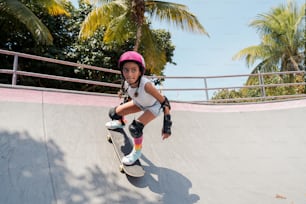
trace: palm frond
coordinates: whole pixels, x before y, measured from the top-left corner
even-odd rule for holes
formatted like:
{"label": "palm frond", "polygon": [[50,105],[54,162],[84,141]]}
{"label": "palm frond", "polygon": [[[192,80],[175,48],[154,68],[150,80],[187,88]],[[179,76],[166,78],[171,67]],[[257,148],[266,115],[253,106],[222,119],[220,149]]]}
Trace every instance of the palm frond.
{"label": "palm frond", "polygon": [[55,16],[59,15],[63,15],[70,16],[70,14],[65,8],[68,2],[68,0],[34,0],[32,1],[39,5],[43,7],[47,10],[49,14]]}
{"label": "palm frond", "polygon": [[135,25],[131,24],[127,17],[125,17],[129,14],[125,13],[124,14],[118,17],[113,19],[109,24],[106,30],[104,35],[104,39],[103,39],[105,43],[110,43],[114,41],[115,41],[119,44],[123,44],[125,42],[132,36],[134,32],[133,31],[133,26],[136,27]]}
{"label": "palm frond", "polygon": [[125,8],[125,4],[117,4],[113,2],[110,3],[102,5],[93,9],[88,15],[83,22],[81,26],[79,37],[81,39],[86,39],[93,35],[95,31],[99,28],[104,27],[108,27],[111,21],[120,16],[124,13]]}
{"label": "palm frond", "polygon": [[148,24],[144,24],[142,27],[142,33],[141,44],[146,46],[144,50],[143,48],[143,55],[145,59],[147,68],[152,74],[161,75],[161,71],[164,67],[167,62],[166,55],[166,51],[161,47],[159,47],[155,41],[154,36]]}
{"label": "palm frond", "polygon": [[5,6],[2,7],[2,11],[14,17],[24,24],[31,33],[36,41],[42,44],[46,44],[48,45],[52,44],[53,38],[50,32],[46,26],[40,21],[32,11],[19,1],[17,0],[9,0],[4,2]]}
{"label": "palm frond", "polygon": [[164,21],[175,26],[180,28],[183,30],[188,30],[188,31],[200,33],[209,36],[208,32],[205,29],[198,20],[196,16],[193,14],[189,12],[187,7],[181,4],[173,3],[169,2],[153,1],[146,1],[146,11],[149,15],[152,18],[156,17],[155,18],[160,21]]}
{"label": "palm frond", "polygon": [[232,59],[238,59],[245,58],[246,62],[248,66],[254,64],[256,60],[263,60],[259,67],[268,71],[274,62],[274,66],[280,66],[279,70],[283,71],[290,70],[299,70],[299,64],[301,64],[303,60],[299,56],[305,51],[304,40],[304,32],[305,22],[301,20],[305,18],[304,9],[305,11],[305,4],[299,9],[294,1],[288,0],[286,5],[281,5],[272,9],[267,13],[257,15],[256,19],[252,21],[249,25],[257,29],[261,39],[261,43],[259,45],[246,48],[238,52]]}
{"label": "palm frond", "polygon": [[262,57],[263,56],[267,54],[265,54],[266,52],[265,47],[264,47],[261,45],[253,45],[255,46],[250,46],[241,50],[233,56],[233,60],[235,60],[245,58],[248,67],[249,67],[254,64],[256,60],[260,60]]}
{"label": "palm frond", "polygon": [[59,15],[63,15],[70,16],[70,14],[62,5],[55,3],[53,3],[51,4],[52,1],[50,1],[50,4],[46,7],[48,11],[48,13],[54,16]]}

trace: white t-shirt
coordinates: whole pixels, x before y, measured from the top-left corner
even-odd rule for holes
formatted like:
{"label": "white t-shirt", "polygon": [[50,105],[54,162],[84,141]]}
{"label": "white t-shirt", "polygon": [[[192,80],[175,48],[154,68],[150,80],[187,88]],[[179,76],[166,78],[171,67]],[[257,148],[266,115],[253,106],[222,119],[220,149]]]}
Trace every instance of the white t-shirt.
{"label": "white t-shirt", "polygon": [[[152,83],[149,79],[143,76],[142,76],[140,81],[139,88],[134,88],[130,87],[128,83],[125,80],[124,88],[128,90],[127,91],[128,95],[132,98],[132,100],[143,107],[149,107],[155,104],[157,101],[153,96],[145,91],[145,84],[148,83]],[[138,92],[138,96],[136,98],[135,95],[136,90]]]}

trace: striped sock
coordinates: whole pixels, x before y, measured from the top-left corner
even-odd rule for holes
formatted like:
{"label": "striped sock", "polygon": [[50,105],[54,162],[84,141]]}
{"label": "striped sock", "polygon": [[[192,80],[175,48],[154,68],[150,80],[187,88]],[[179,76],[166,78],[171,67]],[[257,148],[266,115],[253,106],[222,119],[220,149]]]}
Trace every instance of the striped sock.
{"label": "striped sock", "polygon": [[138,152],[141,151],[142,148],[143,136],[142,136],[138,138],[134,138],[134,151]]}
{"label": "striped sock", "polygon": [[142,147],[143,136],[142,136],[138,138],[134,138],[134,146],[132,151],[126,156],[122,158],[122,163],[127,164],[125,165],[130,165],[134,163],[137,159],[139,159],[141,155],[141,151]]}

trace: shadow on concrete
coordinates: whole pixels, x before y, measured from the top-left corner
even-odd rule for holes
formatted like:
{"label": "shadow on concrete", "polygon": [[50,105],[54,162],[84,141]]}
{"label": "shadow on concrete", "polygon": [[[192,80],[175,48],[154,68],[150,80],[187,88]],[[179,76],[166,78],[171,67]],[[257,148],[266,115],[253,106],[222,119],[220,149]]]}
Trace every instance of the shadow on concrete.
{"label": "shadow on concrete", "polygon": [[188,178],[176,171],[163,167],[159,167],[155,165],[144,155],[140,158],[148,165],[143,165],[146,173],[144,178],[135,178],[127,176],[127,177],[132,184],[140,188],[144,188],[148,187],[151,191],[160,195],[160,202],[169,204],[172,203],[178,203],[191,204],[195,203],[200,199],[199,195],[194,194],[190,194],[189,191],[192,186],[192,182]]}
{"label": "shadow on concrete", "polygon": [[[139,193],[135,192],[131,193],[129,188],[118,185],[117,179],[117,175],[113,173],[106,173],[98,166],[91,168],[87,168],[83,175],[76,175],[67,168],[67,164],[65,160],[65,154],[54,141],[50,140],[45,142],[36,140],[26,132],[18,132],[0,131],[0,203],[11,204],[29,203],[33,204],[70,203],[78,204],[89,203],[141,203],[146,199]],[[149,187],[158,193],[158,184]]]}
{"label": "shadow on concrete", "polygon": [[[162,122],[161,117],[151,123],[146,130],[146,150],[141,159],[146,172],[143,178],[137,179],[126,177],[119,172],[119,163],[112,146],[102,136],[107,134],[103,124],[108,120],[108,107],[117,103],[106,96],[88,103],[89,95],[54,94],[43,92],[35,93],[22,90],[18,92],[3,94],[0,100],[0,204],[75,204],[88,203],[93,204],[124,203],[143,204],[164,203],[168,204],[177,203],[183,204],[204,203],[214,204],[227,203],[246,203],[250,204],[265,203],[305,203],[306,142],[305,131],[306,100],[279,103],[224,106],[213,106],[186,104],[181,110],[177,103],[173,110],[173,138],[161,143],[158,135]],[[79,102],[76,106],[74,102],[84,101],[84,106]],[[10,102],[9,95],[14,99]],[[92,106],[87,104],[97,104]]]}

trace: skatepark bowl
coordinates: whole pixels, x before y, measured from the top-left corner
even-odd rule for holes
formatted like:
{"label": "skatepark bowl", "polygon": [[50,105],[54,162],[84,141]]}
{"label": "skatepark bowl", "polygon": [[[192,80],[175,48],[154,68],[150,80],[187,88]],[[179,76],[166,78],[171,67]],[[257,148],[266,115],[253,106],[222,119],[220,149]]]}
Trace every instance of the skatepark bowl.
{"label": "skatepark bowl", "polygon": [[[217,105],[184,103],[172,102],[172,117],[173,121],[172,136],[165,141],[161,140],[162,117],[161,116],[145,127],[142,163],[146,172],[143,178],[134,179],[119,172],[119,163],[112,145],[107,142],[104,124],[109,120],[108,113],[109,108],[119,104],[120,100],[116,97],[109,95],[101,95],[40,89],[0,87],[0,204],[84,204],[113,204],[117,203],[146,204],[162,203],[173,204],[190,204],[194,203],[213,204],[306,204],[306,128],[305,124],[306,110],[306,99],[255,104]],[[137,115],[126,117],[129,122]]]}

